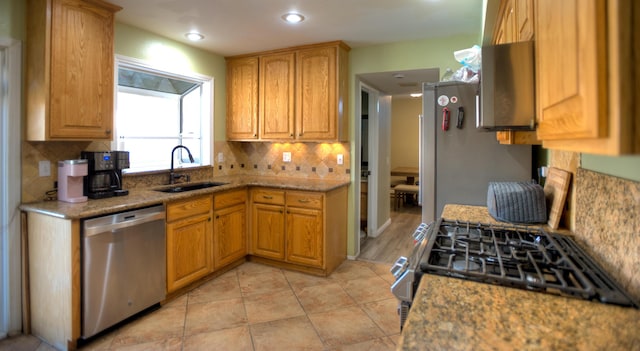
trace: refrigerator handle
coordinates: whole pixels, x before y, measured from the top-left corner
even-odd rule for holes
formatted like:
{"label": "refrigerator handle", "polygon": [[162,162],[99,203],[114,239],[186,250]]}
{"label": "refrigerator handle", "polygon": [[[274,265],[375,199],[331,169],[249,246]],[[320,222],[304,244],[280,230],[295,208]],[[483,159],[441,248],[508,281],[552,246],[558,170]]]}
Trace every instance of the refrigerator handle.
{"label": "refrigerator handle", "polygon": [[442,129],[443,131],[447,131],[449,129],[450,113],[449,109],[446,107],[445,106],[442,110],[443,112]]}
{"label": "refrigerator handle", "polygon": [[476,128],[480,128],[481,126],[481,119],[480,102],[480,94],[476,95]]}

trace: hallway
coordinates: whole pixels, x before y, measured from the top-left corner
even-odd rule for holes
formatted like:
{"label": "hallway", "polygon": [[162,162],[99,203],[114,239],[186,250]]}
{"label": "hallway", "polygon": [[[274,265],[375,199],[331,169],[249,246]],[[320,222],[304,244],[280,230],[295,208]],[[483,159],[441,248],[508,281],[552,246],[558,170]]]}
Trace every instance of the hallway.
{"label": "hallway", "polygon": [[406,256],[410,254],[413,248],[413,242],[411,235],[421,222],[421,207],[417,206],[408,205],[400,207],[397,211],[391,211],[391,224],[385,231],[376,238],[368,237],[361,242],[361,251],[358,260],[362,260],[380,263],[393,264],[399,256]]}

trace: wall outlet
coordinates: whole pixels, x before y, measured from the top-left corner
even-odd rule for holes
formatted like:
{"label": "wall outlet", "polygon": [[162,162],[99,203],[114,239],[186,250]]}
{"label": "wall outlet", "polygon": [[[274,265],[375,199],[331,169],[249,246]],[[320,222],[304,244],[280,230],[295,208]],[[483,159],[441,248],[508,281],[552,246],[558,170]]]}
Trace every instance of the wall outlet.
{"label": "wall outlet", "polygon": [[51,162],[48,160],[42,160],[44,161],[39,161],[39,175],[40,177],[44,177],[51,176]]}
{"label": "wall outlet", "polygon": [[337,164],[339,165],[343,165],[344,161],[343,156],[343,154],[338,154],[337,157]]}
{"label": "wall outlet", "polygon": [[291,162],[291,152],[283,152],[283,162]]}

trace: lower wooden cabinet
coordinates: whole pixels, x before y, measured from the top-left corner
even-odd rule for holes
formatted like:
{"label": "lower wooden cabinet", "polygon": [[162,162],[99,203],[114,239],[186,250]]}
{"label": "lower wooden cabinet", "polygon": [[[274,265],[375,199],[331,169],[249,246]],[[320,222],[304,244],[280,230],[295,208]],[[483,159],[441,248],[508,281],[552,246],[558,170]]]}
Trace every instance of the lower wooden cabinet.
{"label": "lower wooden cabinet", "polygon": [[209,195],[192,199],[167,204],[167,224],[166,228],[167,242],[167,292],[172,292],[189,284],[209,274],[213,269],[212,244],[212,197]]}
{"label": "lower wooden cabinet", "polygon": [[347,188],[343,187],[329,192],[294,191],[265,188],[254,188],[251,192],[251,239],[250,252],[252,260],[300,270],[317,275],[328,275],[346,258],[347,222]]}
{"label": "lower wooden cabinet", "polygon": [[214,196],[213,250],[214,269],[217,270],[247,255],[247,239],[246,235],[247,219],[247,189],[237,191],[233,191],[219,195]]}

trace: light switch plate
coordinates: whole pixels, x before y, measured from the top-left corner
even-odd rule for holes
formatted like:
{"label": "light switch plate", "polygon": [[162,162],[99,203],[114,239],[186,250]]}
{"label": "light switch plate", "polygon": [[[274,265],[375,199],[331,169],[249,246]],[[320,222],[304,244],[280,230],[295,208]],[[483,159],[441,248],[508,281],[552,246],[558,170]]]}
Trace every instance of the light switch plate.
{"label": "light switch plate", "polygon": [[224,155],[221,151],[219,154],[218,152],[217,159],[218,157],[218,162],[220,163],[224,162]]}
{"label": "light switch plate", "polygon": [[344,161],[343,156],[343,154],[338,154],[337,157],[337,164],[339,165],[343,165]]}
{"label": "light switch plate", "polygon": [[283,162],[291,162],[291,152],[283,152]]}

